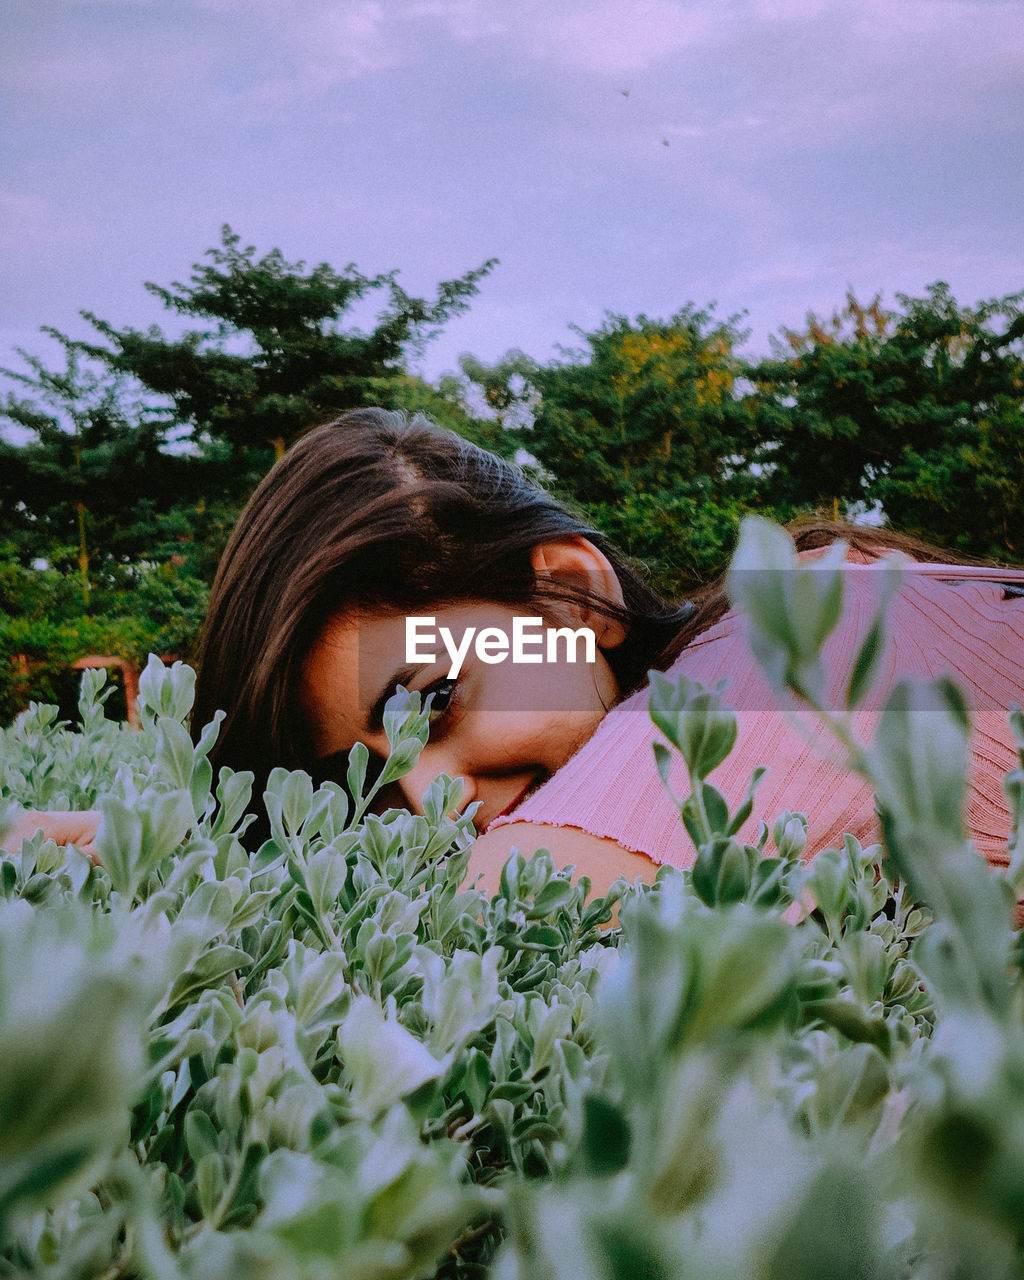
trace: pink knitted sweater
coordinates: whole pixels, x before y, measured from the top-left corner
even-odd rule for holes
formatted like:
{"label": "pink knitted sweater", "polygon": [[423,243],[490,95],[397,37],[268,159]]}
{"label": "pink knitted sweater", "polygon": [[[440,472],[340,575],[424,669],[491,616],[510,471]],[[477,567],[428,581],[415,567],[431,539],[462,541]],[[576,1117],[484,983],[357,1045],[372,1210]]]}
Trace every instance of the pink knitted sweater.
{"label": "pink knitted sweater", "polygon": [[[971,761],[966,823],[977,846],[994,863],[1004,863],[1010,816],[1001,778],[1018,762],[1006,718],[1011,704],[1024,704],[1024,597],[1024,572],[907,563],[903,586],[890,604],[887,651],[874,689],[857,715],[859,734],[866,739],[891,686],[902,676],[952,676],[964,690],[972,713]],[[840,846],[845,831],[867,843],[879,838],[872,794],[865,784],[842,768],[842,753],[815,715],[781,705],[772,695],[749,648],[743,619],[732,611],[689,644],[670,669],[712,686],[724,676],[730,679],[723,698],[738,712],[739,734],[733,753],[709,778],[735,809],[745,792],[755,765],[770,767],[756,793],[753,815],[739,836],[754,840],[759,817],[770,825],[783,809],[805,812],[809,820],[808,857],[822,848]],[[494,820],[489,829],[514,822],[577,828],[664,863],[686,868],[696,852],[655,769],[651,743],[660,736],[647,714],[648,690],[644,687],[612,709],[592,736],[563,767],[513,811]],[[832,699],[838,708],[851,666],[877,606],[879,581],[876,565],[861,562],[847,565],[843,617],[823,650]],[[688,792],[681,767],[673,780],[678,795]]]}

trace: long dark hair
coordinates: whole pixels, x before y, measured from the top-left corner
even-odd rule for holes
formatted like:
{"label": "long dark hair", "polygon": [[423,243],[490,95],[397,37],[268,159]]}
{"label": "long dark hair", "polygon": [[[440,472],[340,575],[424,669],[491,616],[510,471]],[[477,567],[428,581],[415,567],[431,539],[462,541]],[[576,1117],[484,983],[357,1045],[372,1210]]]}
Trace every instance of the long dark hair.
{"label": "long dark hair", "polygon": [[[627,624],[626,641],[605,653],[622,691],[632,690],[679,633],[694,606],[666,604],[607,539],[566,506],[526,479],[522,469],[415,415],[361,408],[307,433],[268,473],[246,506],[229,541],[215,579],[201,647],[193,724],[196,732],[221,708],[228,716],[211,758],[214,764],[254,770],[260,784],[273,766],[312,768],[312,754],[299,702],[303,662],[328,619],[342,611],[381,608],[411,614],[429,606],[476,599],[534,607],[553,599],[581,601]],[[588,538],[607,556],[622,585],[622,608],[581,588],[558,587],[537,581],[529,559],[536,546],[579,535]]]}

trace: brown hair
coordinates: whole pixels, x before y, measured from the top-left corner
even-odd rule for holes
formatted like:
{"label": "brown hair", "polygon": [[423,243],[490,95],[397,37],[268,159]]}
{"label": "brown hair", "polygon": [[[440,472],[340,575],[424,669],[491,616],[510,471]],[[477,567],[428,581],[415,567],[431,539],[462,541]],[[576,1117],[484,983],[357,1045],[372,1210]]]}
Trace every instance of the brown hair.
{"label": "brown hair", "polygon": [[[609,542],[569,508],[529,481],[520,468],[419,417],[374,408],[351,411],[303,436],[263,479],[238,520],[217,572],[204,631],[192,724],[196,732],[221,708],[227,713],[224,728],[210,758],[214,764],[254,770],[260,785],[274,766],[311,768],[313,760],[298,698],[303,662],[328,619],[342,610],[383,608],[420,613],[428,605],[475,599],[520,604],[556,599],[581,601],[627,624],[627,640],[606,654],[622,690],[634,688],[693,611],[692,604],[671,605],[662,600]],[[578,535],[586,536],[607,555],[623,587],[624,608],[587,592],[537,583],[529,557],[536,546]]]}

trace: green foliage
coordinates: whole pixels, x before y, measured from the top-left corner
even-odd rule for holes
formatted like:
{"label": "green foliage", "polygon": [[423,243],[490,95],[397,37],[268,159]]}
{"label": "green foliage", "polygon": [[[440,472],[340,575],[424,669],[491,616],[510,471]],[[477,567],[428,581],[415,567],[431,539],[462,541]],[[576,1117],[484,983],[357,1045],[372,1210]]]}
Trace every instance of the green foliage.
{"label": "green foliage", "polygon": [[512,439],[507,433],[533,426],[534,413],[539,402],[539,393],[535,386],[539,373],[539,365],[520,350],[511,350],[491,367],[470,354],[460,357],[459,365],[464,379],[469,384],[470,392],[482,402],[482,407],[496,425],[500,434]]}
{"label": "green foliage", "polygon": [[920,298],[897,295],[900,311],[883,311],[877,298],[866,309],[850,294],[845,308],[825,324],[811,316],[805,333],[785,332],[773,358],[759,362],[749,371],[759,390],[752,403],[764,447],[758,460],[766,467],[765,497],[780,512],[814,505],[831,513],[834,504],[879,503],[893,526],[971,554],[1024,559],[1019,517],[1024,486],[1024,467],[1020,447],[1024,393],[1024,295],[1017,294],[967,307],[958,304],[945,283],[936,283]]}
{"label": "green foliage", "polygon": [[[77,579],[54,568],[30,569],[0,555],[0,723],[8,723],[32,701],[56,702],[64,714],[72,714],[77,698],[77,676],[71,664],[87,655],[111,655],[141,666],[149,652],[175,656],[190,656],[205,613],[208,596],[207,585],[174,560],[119,570],[115,581],[94,580],[88,607],[83,604]],[[124,715],[123,697],[117,701]]]}
{"label": "green foliage", "polygon": [[32,373],[0,370],[34,395],[31,400],[9,393],[0,404],[0,416],[28,434],[27,442],[16,445],[0,439],[0,524],[7,554],[24,567],[40,560],[76,579],[84,608],[90,608],[93,590],[121,584],[126,570],[142,561],[159,564],[173,557],[184,563],[197,540],[209,540],[209,523],[202,521],[203,493],[216,490],[226,471],[212,458],[167,450],[174,423],[125,389],[125,381],[87,363],[66,339],[54,334],[64,347],[65,368],[54,372],[39,359],[21,352]]}
{"label": "green foliage", "polygon": [[[0,438],[0,589],[7,597],[0,620],[0,723],[6,723],[33,698],[64,699],[69,661],[97,652],[138,659],[150,651],[188,658],[194,652],[207,594],[221,550],[244,501],[278,454],[313,422],[351,407],[378,405],[428,413],[441,424],[492,444],[494,432],[467,415],[452,388],[436,388],[407,372],[405,364],[451,316],[462,311],[494,263],[439,285],[434,300],[411,297],[398,284],[395,271],[367,278],[350,265],[341,272],[286,261],[277,249],[261,256],[225,226],[219,246],[194,268],[188,284],[146,286],[172,313],[204,325],[172,338],[158,330],[121,329],[88,314],[103,342],[77,342],[54,330],[44,330],[60,344],[64,365],[58,371],[22,351],[27,371],[0,370],[18,386],[0,402],[0,416],[28,438],[17,443]],[[362,332],[349,313],[381,292],[387,300],[370,331]],[[77,605],[56,575],[74,582]]]}
{"label": "green foliage", "polygon": [[751,479],[736,462],[750,443],[750,421],[735,387],[743,366],[733,350],[744,337],[735,320],[717,321],[710,312],[688,306],[666,321],[610,315],[597,331],[579,334],[586,346],[547,366],[537,365],[516,351],[491,368],[467,357],[461,367],[497,423],[515,431],[512,439],[535,459],[546,482],[574,503],[622,548],[650,567],[654,584],[670,595],[703,582],[725,567],[738,517],[754,494]]}
{"label": "green foliage", "polygon": [[[890,310],[852,298],[827,323],[810,316],[805,333],[786,331],[771,360],[745,361],[735,353],[746,333],[690,303],[667,320],[613,315],[558,360],[542,365],[515,349],[491,366],[465,355],[460,378],[444,377],[436,387],[408,372],[406,359],[467,304],[493,263],[438,285],[434,299],[409,297],[392,271],[377,276],[287,261],[277,249],[261,255],[227,227],[184,284],[146,286],[189,329],[179,334],[120,328],[87,313],[101,340],[81,343],[51,329],[65,362],[56,370],[22,351],[28,371],[2,370],[17,386],[0,405],[0,416],[29,435],[23,444],[0,439],[0,525],[6,581],[18,578],[26,599],[7,608],[0,640],[0,723],[35,697],[68,701],[67,660],[99,648],[126,656],[154,651],[188,657],[193,653],[206,590],[241,504],[272,462],[308,424],[347,408],[375,404],[423,413],[506,457],[519,457],[644,567],[654,587],[670,597],[705,584],[725,567],[742,515],[755,509],[782,519],[813,508],[831,517],[875,505],[895,527],[972,554],[1024,560],[1019,531],[1024,482],[1021,441],[1024,388],[1024,321],[1019,294],[962,307],[942,283]],[[76,583],[79,606],[54,578],[29,579],[40,562]],[[378,297],[384,302],[371,328],[359,328],[356,318]],[[39,607],[40,586],[54,597]]]}
{"label": "green foliage", "polygon": [[[137,733],[103,718],[97,673],[84,676],[80,732],[69,732],[48,709],[34,708],[2,735],[0,795],[40,807],[100,805],[99,868],[36,837],[0,864],[7,919],[39,921],[9,935],[13,950],[30,927],[43,939],[26,961],[0,971],[0,1010],[8,1075],[0,1071],[0,1147],[5,1163],[25,1146],[7,1080],[43,1082],[35,1112],[51,1119],[1,1207],[7,1263],[16,1270],[51,1262],[68,1271],[174,1275],[373,1276],[431,1275],[439,1263],[469,1276],[494,1248],[499,1177],[512,1168],[533,1176],[550,1170],[604,1064],[592,1045],[592,992],[609,951],[600,931],[620,893],[593,903],[543,856],[511,863],[495,901],[461,885],[468,857],[469,819],[449,819],[460,785],[440,778],[424,798],[425,817],[368,813],[374,792],[411,766],[426,736],[427,720],[415,697],[388,708],[393,765],[365,791],[365,758],[354,752],[348,793],[333,783],[315,790],[307,775],[276,771],[265,798],[272,836],[257,849],[245,849],[252,775],[212,772],[206,758],[217,724],[193,747],[181,722],[191,708],[192,671],[151,662],[142,680],[143,726]],[[106,1012],[94,1033],[121,1027],[106,1056],[90,1057],[92,1129],[58,1102],[78,1076],[40,1069],[61,1056],[55,1037],[76,1036],[76,985],[112,970],[123,974],[122,994],[96,981]],[[73,980],[46,966],[48,927],[68,940],[52,958]],[[122,1066],[107,1079],[108,1059],[127,1043]],[[30,1029],[15,1036],[22,1007],[32,1012]]]}
{"label": "green foliage", "polygon": [[[177,422],[188,425],[193,439],[224,441],[236,462],[244,461],[243,495],[293,439],[315,421],[361,405],[406,407],[412,394],[404,367],[408,355],[422,348],[447,320],[465,309],[494,260],[454,280],[439,283],[435,300],[411,297],[398,284],[396,271],[366,277],[351,264],[338,273],[325,262],[309,269],[304,262],[288,262],[276,248],[261,256],[226,225],[219,246],[206,252],[207,262],[194,264],[188,283],[146,287],[171,313],[204,324],[172,339],[153,326],[147,332],[118,328],[86,312],[104,342],[71,345],[171,402]],[[341,317],[382,290],[387,300],[370,332],[341,324]],[[435,396],[421,383],[416,397],[433,404]],[[442,417],[452,415],[453,407],[437,395]]]}
{"label": "green foliage", "polygon": [[[418,815],[374,811],[374,793],[412,765],[429,729],[418,696],[399,693],[386,710],[392,763],[368,789],[366,752],[353,750],[346,787],[276,770],[264,797],[271,837],[251,843],[251,776],[209,768],[216,721],[194,747],[182,724],[192,703],[192,672],[152,661],[142,678],[143,727],[137,732],[105,719],[98,673],[85,673],[76,732],[38,705],[0,735],[0,798],[40,807],[100,805],[99,866],[36,835],[0,861],[0,1255],[8,1275],[190,1277],[626,1278],[1006,1277],[1023,1277],[1024,1047],[1019,939],[1012,930],[1013,889],[965,845],[961,812],[966,732],[961,701],[949,687],[896,688],[872,743],[857,742],[849,714],[815,704],[816,654],[837,609],[836,567],[800,567],[777,529],[748,523],[731,583],[776,685],[797,693],[824,715],[879,794],[886,846],[863,848],[852,838],[804,863],[804,815],[781,813],[747,846],[735,837],[756,802],[757,774],[737,805],[710,782],[734,742],[737,724],[720,691],[660,678],[652,686],[652,719],[685,765],[691,792],[677,803],[698,850],[695,868],[593,900],[544,854],[509,859],[493,900],[463,884],[473,834],[453,779],[435,780]],[[1012,776],[1014,884],[1024,861],[1024,713],[1014,712],[1022,765]]]}
{"label": "green foliage", "polygon": [[[820,643],[834,622],[837,570],[798,565],[791,544],[772,526],[754,520],[745,526],[731,583],[774,684],[808,701],[851,749],[851,762],[876,785],[884,819],[885,849],[862,849],[852,838],[806,865],[797,862],[805,827],[800,815],[782,815],[774,826],[775,855],[767,856],[765,826],[757,846],[741,846],[730,836],[744,821],[705,780],[728,749],[736,727],[719,697],[688,682],[656,681],[651,700],[655,722],[684,758],[694,790],[679,806],[699,848],[692,877],[666,877],[654,893],[623,908],[624,958],[598,989],[598,1035],[610,1053],[608,1084],[600,1101],[587,1107],[584,1138],[551,1187],[523,1184],[511,1194],[509,1242],[494,1272],[503,1280],[648,1276],[669,1277],[1013,1277],[1024,1275],[1020,1204],[1023,981],[1012,923],[1013,891],[965,845],[962,825],[966,732],[961,701],[947,687],[896,687],[873,744],[855,742],[848,713],[835,715],[816,701],[813,677]],[[1024,813],[1021,789],[1011,786],[1017,832]],[[913,903],[908,887],[934,909],[935,921]],[[1013,718],[1024,764],[1024,718]]]}
{"label": "green foliage", "polygon": [[810,315],[804,333],[785,329],[770,359],[740,359],[735,350],[745,337],[735,318],[722,322],[690,305],[666,320],[609,316],[600,328],[581,335],[583,346],[544,366],[513,350],[492,366],[464,356],[462,395],[499,428],[498,451],[522,448],[540,464],[541,474],[621,546],[651,568],[654,585],[671,594],[703,584],[725,567],[742,514],[753,509],[783,520],[812,511],[834,519],[869,508],[879,509],[893,527],[958,551],[997,559],[1024,560],[1019,531],[1024,479],[1020,442],[1024,425],[1024,317],[1019,294],[963,307],[940,282],[919,298],[897,295],[898,308],[885,311],[877,298],[866,308],[853,297],[826,322]]}
{"label": "green foliage", "polygon": [[213,453],[182,453],[169,449],[174,423],[142,399],[129,396],[124,381],[88,363],[64,340],[65,367],[57,373],[23,352],[31,373],[5,372],[34,394],[32,400],[9,394],[0,408],[0,415],[30,434],[25,444],[0,443],[0,723],[7,723],[33,699],[59,702],[69,712],[75,705],[71,663],[90,654],[114,655],[140,664],[149,651],[190,657],[205,610],[210,579],[229,526],[237,513],[216,496],[207,502],[204,490],[216,491],[226,469]]}

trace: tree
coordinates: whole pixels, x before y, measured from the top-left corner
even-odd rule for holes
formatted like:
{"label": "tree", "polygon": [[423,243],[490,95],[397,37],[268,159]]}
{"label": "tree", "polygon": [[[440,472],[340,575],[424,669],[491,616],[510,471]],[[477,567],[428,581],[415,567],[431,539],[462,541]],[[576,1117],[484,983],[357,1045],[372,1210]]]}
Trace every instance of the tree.
{"label": "tree", "polygon": [[[750,427],[736,388],[743,367],[733,351],[744,336],[734,318],[724,322],[690,304],[666,321],[610,315],[594,333],[578,331],[586,346],[549,365],[529,367],[514,353],[493,370],[471,368],[489,400],[505,410],[531,402],[534,421],[518,440],[554,487],[577,504],[628,552],[650,564],[657,585],[670,592],[698,584],[723,567],[737,516],[754,492],[742,460]],[[499,375],[506,375],[506,392],[502,392]]]}
{"label": "tree", "polygon": [[539,377],[539,367],[536,361],[519,350],[510,350],[501,360],[489,366],[471,354],[463,355],[459,362],[464,379],[468,382],[470,391],[463,387],[464,403],[472,395],[479,400],[484,411],[500,432],[509,432],[533,426],[539,399],[537,384]]}
{"label": "tree", "polygon": [[[405,372],[408,355],[421,349],[447,320],[462,311],[494,264],[494,259],[456,279],[439,283],[434,300],[409,296],[397,282],[397,271],[366,277],[352,263],[338,273],[325,262],[308,269],[303,261],[289,263],[276,248],[258,258],[255,246],[242,246],[239,235],[223,226],[220,246],[207,251],[205,262],[195,264],[188,282],[164,287],[149,282],[145,287],[173,313],[207,323],[171,338],[155,326],[144,332],[131,328],[120,329],[88,312],[83,313],[105,342],[70,344],[115,371],[135,377],[148,391],[169,398],[178,421],[188,426],[192,440],[224,441],[236,462],[243,462],[244,490],[312,421],[368,403],[396,407],[436,405],[442,418],[453,415],[452,403]],[[356,305],[381,290],[388,299],[369,333],[340,321]]]}
{"label": "tree", "polygon": [[10,393],[0,403],[0,415],[30,435],[20,446],[0,439],[0,528],[23,565],[40,559],[77,574],[84,603],[88,605],[97,575],[109,583],[117,579],[118,570],[142,558],[159,561],[181,550],[172,544],[187,538],[182,510],[206,488],[215,489],[224,467],[205,475],[207,459],[166,450],[169,421],[138,399],[129,398],[120,379],[89,365],[65,342],[65,367],[57,372],[48,368],[39,358],[20,352],[32,372],[0,371],[34,393],[33,400]]}
{"label": "tree", "polygon": [[845,307],[825,323],[811,314],[804,332],[784,330],[771,358],[753,366],[749,374],[757,389],[750,402],[763,446],[752,455],[764,466],[764,498],[782,512],[814,506],[832,516],[852,503],[879,504],[891,524],[924,537],[981,556],[1024,558],[1024,531],[1020,517],[1024,495],[1024,293],[981,303],[972,309],[958,304],[945,283],[936,283],[920,298],[896,295],[902,311],[883,311],[878,296],[866,308],[850,293]]}
{"label": "tree", "polygon": [[[23,444],[0,438],[0,586],[7,599],[0,625],[0,711],[7,712],[28,697],[68,698],[64,671],[71,660],[97,650],[137,662],[148,651],[191,656],[217,560],[241,504],[285,445],[317,419],[366,403],[426,412],[445,425],[485,440],[492,428],[474,422],[450,384],[436,388],[405,370],[407,356],[423,347],[446,320],[463,309],[494,262],[438,286],[434,300],[411,297],[398,285],[394,271],[369,278],[350,265],[342,271],[287,262],[276,248],[260,257],[226,226],[219,246],[194,268],[188,284],[146,286],[171,312],[205,322],[178,337],[114,326],[86,312],[102,341],[78,341],[46,328],[62,347],[63,367],[56,370],[23,351],[27,371],[0,369],[18,388],[0,401],[0,415],[29,437]],[[368,333],[356,327],[347,313],[382,290],[387,300]]]}

